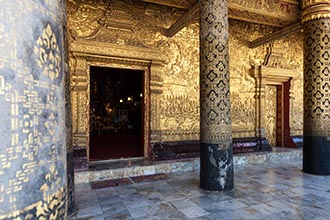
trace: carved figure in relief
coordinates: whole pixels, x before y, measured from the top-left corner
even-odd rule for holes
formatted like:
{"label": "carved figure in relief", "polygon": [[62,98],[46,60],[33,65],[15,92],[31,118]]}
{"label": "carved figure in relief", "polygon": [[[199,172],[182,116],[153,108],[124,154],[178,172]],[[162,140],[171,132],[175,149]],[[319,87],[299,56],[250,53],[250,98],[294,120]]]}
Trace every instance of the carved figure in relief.
{"label": "carved figure in relief", "polygon": [[282,39],[277,42],[273,43],[279,51],[285,51],[285,53],[283,53],[283,59],[286,60],[287,68],[292,69],[296,69],[298,73],[299,71],[302,78],[303,74],[303,38],[302,34],[298,34],[294,35],[290,35],[290,39]]}
{"label": "carved figure in relief", "polygon": [[299,78],[295,79],[294,78],[291,82],[292,91],[291,98],[291,113],[290,118],[291,120],[290,125],[292,133],[296,135],[302,135],[303,125],[303,117],[302,119],[303,113],[303,107],[302,109],[303,103],[303,79]]}
{"label": "carved figure in relief", "polygon": [[275,146],[276,144],[276,120],[277,114],[276,110],[277,106],[276,93],[276,86],[266,86],[265,93],[266,106],[265,104],[266,111],[265,109],[266,118],[265,116],[266,122],[265,124],[266,128],[266,137],[271,146]]}
{"label": "carved figure in relief", "polygon": [[174,85],[183,87],[185,92],[191,97],[197,97],[199,93],[199,67],[198,52],[199,54],[198,39],[191,39],[189,43],[186,42],[186,40],[180,37],[175,37],[174,39],[166,40],[162,40],[158,45],[160,49],[163,53],[167,55],[168,59],[166,64],[164,67],[162,77],[164,81],[164,84],[168,84],[170,86]]}
{"label": "carved figure in relief", "polygon": [[244,93],[232,92],[231,95],[232,116],[232,123],[234,128],[239,126],[243,126],[245,128],[243,129],[252,128],[252,131],[253,130],[255,118],[255,103],[254,94],[252,93]]}
{"label": "carved figure in relief", "polygon": [[239,70],[238,67],[234,66],[231,69],[231,77],[232,91],[234,91],[238,90],[241,92],[254,92],[255,88],[255,79],[249,75],[246,65],[245,67],[243,64],[240,68]]}
{"label": "carved figure in relief", "polygon": [[233,4],[233,3],[238,4],[242,6],[248,6],[255,9],[262,10],[286,14],[289,14],[293,16],[297,14],[297,8],[295,3],[291,1],[281,0],[256,0],[252,1],[236,0],[231,0],[230,3]]}
{"label": "carved figure in relief", "polygon": [[165,129],[184,130],[188,130],[197,129],[199,125],[198,123],[199,115],[199,103],[185,95],[166,95],[161,99],[162,101],[160,107],[161,120],[163,121],[164,130]]}
{"label": "carved figure in relief", "polygon": [[95,3],[92,1],[79,1],[69,0],[67,3],[68,25],[70,29],[69,30],[74,36],[75,37],[85,37],[91,35],[95,29],[99,26],[100,26],[99,22],[102,17],[103,17],[104,13],[101,8],[101,4],[99,2]]}

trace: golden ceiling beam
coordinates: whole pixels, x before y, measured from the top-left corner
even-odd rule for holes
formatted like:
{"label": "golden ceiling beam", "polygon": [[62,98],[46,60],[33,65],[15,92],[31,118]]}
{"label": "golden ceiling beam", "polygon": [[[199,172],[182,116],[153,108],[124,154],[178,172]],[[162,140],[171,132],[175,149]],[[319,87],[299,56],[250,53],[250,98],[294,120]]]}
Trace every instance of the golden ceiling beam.
{"label": "golden ceiling beam", "polygon": [[249,43],[249,47],[251,48],[255,48],[264,44],[271,42],[280,38],[287,35],[300,31],[302,31],[302,25],[300,21],[296,23],[295,23],[284,28],[271,34],[257,39]]}
{"label": "golden ceiling beam", "polygon": [[141,1],[155,4],[157,4],[172,7],[184,9],[187,9],[191,7],[191,5],[196,1],[194,0],[143,0]]}
{"label": "golden ceiling beam", "polygon": [[[228,0],[228,10],[229,18],[250,22],[273,26],[274,27],[283,27],[298,21],[300,21],[300,16],[299,1],[295,0],[272,0],[266,1],[262,0],[261,3],[259,1],[239,0]],[[198,0],[143,0],[144,2],[148,2],[156,4],[164,5],[184,9],[188,9],[186,13],[181,17],[169,28],[165,31],[165,35],[169,37],[173,36],[177,33],[183,28],[190,24],[194,21],[199,17],[199,7]]]}
{"label": "golden ceiling beam", "polygon": [[301,13],[298,0],[260,0],[256,1],[246,0],[228,0],[228,9],[229,17],[240,20],[273,26],[278,27],[284,27],[297,21],[300,20],[300,15]]}
{"label": "golden ceiling beam", "polygon": [[190,24],[194,21],[199,17],[200,7],[199,1],[198,1],[181,17],[169,28],[165,30],[164,34],[168,37],[172,37],[182,29]]}

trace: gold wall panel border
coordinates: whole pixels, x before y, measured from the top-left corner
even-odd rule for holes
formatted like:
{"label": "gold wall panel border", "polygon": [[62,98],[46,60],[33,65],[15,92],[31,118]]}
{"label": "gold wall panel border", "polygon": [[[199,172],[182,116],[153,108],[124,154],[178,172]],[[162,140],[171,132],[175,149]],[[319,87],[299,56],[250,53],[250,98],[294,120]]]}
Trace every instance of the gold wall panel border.
{"label": "gold wall panel border", "polygon": [[76,54],[87,55],[89,56],[110,58],[114,60],[121,60],[122,63],[128,62],[149,63],[153,63],[157,62],[164,63],[166,60],[166,56],[156,49],[137,47],[112,43],[92,41],[80,39],[75,41],[70,44],[70,50]]}

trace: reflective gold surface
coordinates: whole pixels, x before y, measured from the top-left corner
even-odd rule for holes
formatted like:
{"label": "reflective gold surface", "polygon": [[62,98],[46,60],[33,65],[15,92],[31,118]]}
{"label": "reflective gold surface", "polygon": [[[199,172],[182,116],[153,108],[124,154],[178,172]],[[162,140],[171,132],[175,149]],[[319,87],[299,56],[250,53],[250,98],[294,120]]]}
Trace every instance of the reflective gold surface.
{"label": "reflective gold surface", "polygon": [[330,19],[324,18],[325,19],[311,20],[304,23],[304,34],[305,44],[304,42],[305,55],[304,66],[305,64],[304,75],[304,98],[305,96],[304,103],[305,106],[304,111],[304,135],[309,136],[318,136],[329,137],[330,133],[330,103],[329,99],[330,93],[330,87],[329,76],[330,72],[329,65],[329,61],[330,55],[328,50],[330,41],[329,34]]}
{"label": "reflective gold surface", "polygon": [[[244,22],[232,21],[230,24],[230,56],[231,86],[232,115],[233,137],[253,137],[256,133],[260,132],[264,134],[267,124],[264,118],[266,114],[265,103],[264,98],[266,85],[279,80],[278,78],[292,78],[290,93],[290,126],[292,135],[302,135],[302,120],[303,92],[302,88],[303,82],[303,73],[302,36],[300,33],[296,35],[290,35],[290,38],[281,39],[274,42],[271,47],[267,45],[252,49],[248,48],[247,42],[267,34],[273,30],[271,28]],[[238,99],[244,105],[239,108],[236,104]],[[245,112],[246,117],[241,117],[236,109],[241,112]]]}
{"label": "reflective gold surface", "polygon": [[[207,1],[201,1],[201,7],[200,30],[200,140],[202,144],[217,144],[219,150],[230,150],[232,141],[231,111],[230,94],[229,43],[229,38],[228,31],[229,27],[228,20],[228,8],[227,1],[218,1],[214,4]],[[222,14],[221,18],[217,17],[217,13]]]}
{"label": "reflective gold surface", "polygon": [[277,90],[276,86],[268,85],[267,85],[265,90],[266,108],[266,112],[265,110],[266,115],[265,118],[266,118],[265,122],[266,128],[266,137],[269,143],[272,147],[276,147],[276,129],[277,111],[276,113],[277,107],[277,102],[276,95]]}
{"label": "reflective gold surface", "polygon": [[[228,0],[228,4],[229,18],[237,19],[250,22],[261,24],[265,24],[274,26],[278,26],[282,27],[294,22],[300,20],[300,0],[259,0],[255,1],[247,0]],[[146,2],[151,2],[157,4],[186,9],[187,12],[192,9],[197,0],[143,0]],[[196,20],[198,16],[198,13],[196,13]],[[187,15],[189,18],[189,13]]]}
{"label": "reflective gold surface", "polygon": [[299,1],[297,0],[260,0],[256,1],[244,0],[228,0],[229,8],[229,17],[232,18],[250,22],[269,25],[282,27],[299,20],[300,16]]}
{"label": "reflective gold surface", "polygon": [[[96,65],[144,70],[149,71],[150,79],[146,81],[145,92],[149,92],[149,97],[146,101],[146,108],[151,110],[145,113],[145,124],[150,126],[150,142],[193,140],[199,140],[199,29],[197,24],[190,25],[171,38],[165,37],[162,33],[163,29],[170,26],[182,13],[179,9],[175,9],[147,4],[135,4],[129,3],[124,6],[120,1],[99,1],[97,6],[87,2],[69,0],[68,5],[68,19],[70,39],[70,60],[72,95],[73,135],[75,145],[88,147],[89,115],[89,78],[88,71],[89,65]],[[257,80],[267,80],[262,78],[256,79],[254,62],[260,62],[260,67],[265,66],[270,68],[263,68],[261,78],[270,75],[284,75],[292,78],[290,98],[291,107],[290,118],[291,131],[293,135],[302,135],[302,67],[302,38],[300,33],[274,42],[272,57],[268,64],[264,64],[266,59],[268,44],[251,50],[248,46],[248,42],[273,32],[274,28],[267,26],[234,20],[230,20],[229,25],[230,74],[232,121],[233,137],[254,137],[260,128],[257,116],[265,115],[265,107],[257,107]],[[147,156],[149,150],[146,143],[145,153]],[[260,95],[264,97],[264,89]],[[149,139],[146,133],[145,140]]]}
{"label": "reflective gold surface", "polygon": [[302,17],[302,22],[306,22],[311,20],[315,20],[325,18],[330,18],[330,2],[327,0],[302,0],[302,7],[303,11],[302,13],[303,19]]}

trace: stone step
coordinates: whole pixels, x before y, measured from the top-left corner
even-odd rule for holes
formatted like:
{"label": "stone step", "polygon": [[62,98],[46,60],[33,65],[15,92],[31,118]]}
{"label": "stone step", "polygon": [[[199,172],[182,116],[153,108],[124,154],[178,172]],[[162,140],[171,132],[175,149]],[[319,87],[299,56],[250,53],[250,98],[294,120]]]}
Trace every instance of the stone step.
{"label": "stone step", "polygon": [[[79,171],[75,172],[75,184],[98,181],[110,179],[116,179],[128,177],[140,176],[185,171],[199,170],[200,166],[199,158],[192,158],[190,159],[170,161],[153,162],[145,159],[135,160],[125,160],[106,163],[96,163],[91,165],[88,171]],[[241,166],[249,164],[258,164],[270,162],[280,162],[297,159],[302,159],[302,149],[280,148],[273,147],[273,152],[263,152],[240,154],[234,154],[234,166]]]}

